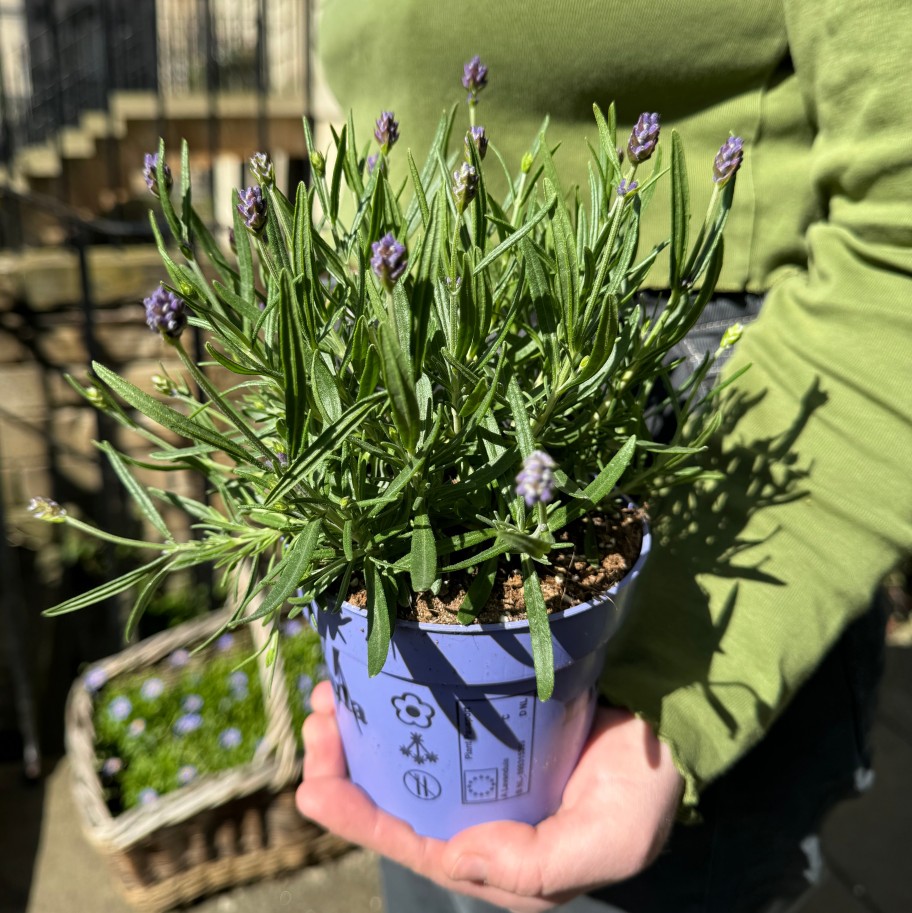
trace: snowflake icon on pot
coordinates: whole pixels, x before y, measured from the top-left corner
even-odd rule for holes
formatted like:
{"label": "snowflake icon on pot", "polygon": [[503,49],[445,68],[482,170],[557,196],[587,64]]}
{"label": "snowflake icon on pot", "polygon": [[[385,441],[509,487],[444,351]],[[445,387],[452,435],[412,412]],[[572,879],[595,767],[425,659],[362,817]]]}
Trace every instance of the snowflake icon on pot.
{"label": "snowflake icon on pot", "polygon": [[435,708],[421,700],[418,696],[410,692],[406,692],[399,696],[392,699],[392,704],[399,720],[407,725],[417,726],[425,729],[430,727],[432,719],[435,713]]}

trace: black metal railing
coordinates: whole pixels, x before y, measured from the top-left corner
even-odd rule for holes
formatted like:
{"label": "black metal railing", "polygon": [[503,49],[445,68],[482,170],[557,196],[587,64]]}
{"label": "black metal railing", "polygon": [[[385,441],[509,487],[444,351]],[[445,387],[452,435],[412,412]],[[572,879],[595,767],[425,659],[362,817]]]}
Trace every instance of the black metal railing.
{"label": "black metal railing", "polygon": [[25,70],[9,87],[0,78],[0,163],[9,163],[17,151],[32,144],[53,141],[63,127],[76,125],[85,111],[106,111],[112,90],[147,91],[169,98],[198,93],[255,93],[261,95],[310,94],[309,44],[310,2],[271,0],[31,0],[25,5],[28,38],[22,51],[13,52],[14,60],[0,61],[0,73]]}

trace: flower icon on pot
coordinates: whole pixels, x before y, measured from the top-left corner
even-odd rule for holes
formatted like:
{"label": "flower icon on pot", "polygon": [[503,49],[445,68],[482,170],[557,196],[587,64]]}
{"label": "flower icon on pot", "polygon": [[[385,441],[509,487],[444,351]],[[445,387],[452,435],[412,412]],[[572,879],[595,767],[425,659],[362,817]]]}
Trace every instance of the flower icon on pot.
{"label": "flower icon on pot", "polygon": [[416,726],[426,729],[430,727],[435,711],[434,707],[426,703],[413,693],[407,692],[391,700],[399,720],[407,725]]}

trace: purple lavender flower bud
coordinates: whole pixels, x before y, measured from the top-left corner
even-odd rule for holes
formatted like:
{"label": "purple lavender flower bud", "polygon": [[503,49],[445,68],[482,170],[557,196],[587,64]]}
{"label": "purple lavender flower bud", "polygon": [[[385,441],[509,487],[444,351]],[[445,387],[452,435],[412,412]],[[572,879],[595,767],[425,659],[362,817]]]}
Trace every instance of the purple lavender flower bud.
{"label": "purple lavender flower bud", "polygon": [[196,713],[188,713],[179,717],[175,722],[173,726],[174,733],[181,736],[189,734],[199,729],[202,725],[202,718],[200,714]]}
{"label": "purple lavender flower bud", "polygon": [[483,160],[486,154],[488,143],[484,126],[478,125],[470,128],[466,135],[464,140],[466,152],[466,157],[467,161],[471,161],[470,148],[470,144],[474,144],[478,153],[479,159]]}
{"label": "purple lavender flower bud", "polygon": [[197,694],[190,694],[185,697],[182,703],[183,709],[189,713],[196,713],[201,710],[204,704],[203,698]]}
{"label": "purple lavender flower bud", "polygon": [[236,207],[248,229],[255,235],[260,233],[266,224],[267,219],[266,215],[267,207],[266,201],[259,186],[255,186],[238,190],[240,201]]}
{"label": "purple lavender flower bud", "polygon": [[149,787],[142,789],[138,795],[138,804],[143,805],[148,805],[157,801],[159,797],[159,793],[153,788]]}
{"label": "purple lavender flower bud", "polygon": [[144,682],[141,688],[141,696],[146,700],[155,700],[163,694],[165,688],[164,683],[159,677],[152,677]]}
{"label": "purple lavender flower bud", "polygon": [[84,683],[86,690],[93,694],[98,692],[108,681],[108,676],[105,670],[100,667],[94,667],[85,674]]}
{"label": "purple lavender flower bud", "polygon": [[107,778],[112,778],[122,771],[123,767],[123,762],[121,758],[117,757],[109,757],[104,762],[101,769],[102,775]]}
{"label": "purple lavender flower bud", "polygon": [[169,658],[169,661],[172,667],[177,668],[182,668],[187,665],[190,660],[190,655],[189,651],[183,648],[179,648],[172,653]]}
{"label": "purple lavender flower bud", "polygon": [[374,137],[379,145],[381,150],[384,154],[388,153],[397,141],[399,137],[398,129],[399,125],[395,118],[394,112],[384,111],[375,123]]}
{"label": "purple lavender flower bud", "polygon": [[219,743],[223,749],[229,750],[238,747],[241,743],[243,739],[241,732],[236,727],[229,727],[220,733],[219,738]]}
{"label": "purple lavender flower bud", "polygon": [[[159,198],[159,191],[157,178],[159,165],[159,158],[158,153],[147,153],[144,157],[144,161],[143,176],[148,188],[153,195]],[[166,189],[170,192],[173,182],[172,174],[169,166],[164,161],[161,165],[164,182]]]}
{"label": "purple lavender flower bud", "polygon": [[392,233],[388,233],[379,240],[371,244],[372,256],[370,261],[372,270],[386,288],[391,289],[395,283],[405,272],[408,264],[406,247],[396,239]]}
{"label": "purple lavender flower bud", "polygon": [[547,503],[552,499],[554,480],[553,470],[556,464],[548,454],[540,450],[536,450],[523,460],[522,467],[516,478],[516,494],[524,498],[526,505],[530,508],[539,503]]}
{"label": "purple lavender flower bud", "polygon": [[659,117],[657,113],[647,113],[640,114],[640,116],[632,131],[627,147],[627,152],[630,162],[635,165],[644,162],[652,156],[658,141],[660,130]]}
{"label": "purple lavender flower bud", "polygon": [[219,637],[216,642],[216,647],[218,651],[225,652],[232,648],[234,642],[234,638],[232,634],[226,632]]}
{"label": "purple lavender flower bud", "polygon": [[28,506],[29,512],[38,519],[44,520],[50,522],[63,522],[67,514],[66,510],[61,507],[57,502],[50,498],[38,496],[31,499]]}
{"label": "purple lavender flower bud", "polygon": [[372,175],[375,169],[379,166],[381,173],[385,173],[386,169],[386,159],[378,152],[368,156],[366,160],[366,166],[368,175]]}
{"label": "purple lavender flower bud", "polygon": [[257,152],[249,159],[249,165],[251,172],[261,186],[269,186],[275,184],[275,171],[274,164],[267,152]]}
{"label": "purple lavender flower bud", "polygon": [[123,721],[129,716],[132,710],[132,702],[126,697],[121,695],[114,698],[108,706],[108,713],[111,718],[116,721]]}
{"label": "purple lavender flower bud", "polygon": [[720,187],[725,186],[741,166],[743,159],[743,140],[739,137],[729,137],[721,147],[714,160],[713,169],[713,181]]}
{"label": "purple lavender flower bud", "polygon": [[129,735],[133,737],[138,737],[144,733],[147,725],[145,719],[138,718],[131,721],[128,728]]}
{"label": "purple lavender flower bud", "polygon": [[462,85],[468,92],[467,100],[470,105],[477,105],[477,97],[479,92],[486,87],[488,70],[487,66],[482,63],[479,56],[475,55],[469,62],[464,65],[464,72],[462,80]]}
{"label": "purple lavender flower bud", "polygon": [[622,197],[624,197],[634,192],[638,186],[638,181],[633,180],[628,183],[626,179],[621,179],[617,188],[617,194]]}
{"label": "purple lavender flower bud", "polygon": [[197,768],[193,765],[185,765],[180,767],[177,774],[177,779],[180,786],[184,786],[190,783],[196,778],[198,773]]}
{"label": "purple lavender flower bud", "polygon": [[143,300],[146,316],[146,322],[150,329],[158,332],[168,338],[173,339],[179,338],[187,324],[186,306],[183,301],[172,293],[160,286]]}
{"label": "purple lavender flower bud", "polygon": [[474,198],[477,192],[478,182],[478,175],[475,168],[466,162],[463,162],[459,169],[453,172],[453,184],[452,188],[457,207],[460,212],[464,211],[469,204]]}

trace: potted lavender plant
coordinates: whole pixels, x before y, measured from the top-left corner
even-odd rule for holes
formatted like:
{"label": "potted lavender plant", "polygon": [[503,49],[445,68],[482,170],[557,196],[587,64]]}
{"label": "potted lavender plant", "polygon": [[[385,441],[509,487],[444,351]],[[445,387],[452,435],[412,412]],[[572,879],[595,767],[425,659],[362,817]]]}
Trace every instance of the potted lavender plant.
{"label": "potted lavender plant", "polygon": [[[711,358],[677,389],[668,379],[668,351],[685,336],[712,294],[721,264],[721,237],[741,156],[741,140],[729,138],[707,175],[716,183],[710,208],[692,244],[684,152],[675,133],[663,162],[658,114],[643,114],[619,155],[614,111],[594,109],[599,145],[592,157],[588,207],[562,189],[543,126],[515,176],[474,116],[488,71],[476,57],[464,70],[470,123],[456,126],[457,108],[442,117],[423,168],[406,152],[408,178],[401,187],[390,182],[399,128],[391,111],[377,118],[374,145],[360,146],[351,120],[335,135],[332,168],[307,134],[314,179],[289,201],[276,185],[269,156],[257,153],[250,162],[257,184],[238,192],[231,255],[225,254],[192,208],[187,146],[183,148],[177,206],[163,146],[145,162],[148,186],[159,199],[175,245],[157,237],[168,280],[145,300],[147,321],[180,356],[187,378],[157,378],[158,399],[96,363],[97,387],[70,382],[96,405],[155,445],[154,462],[204,473],[214,496],[211,505],[139,483],[130,471],[133,460],[105,445],[106,454],[161,539],[140,545],[153,551],[149,564],[48,612],[67,612],[122,590],[139,590],[130,628],[166,574],[208,561],[222,568],[229,581],[244,561],[259,569],[238,595],[229,628],[253,622],[268,627],[267,657],[276,652],[283,612],[314,614],[333,681],[351,775],[379,804],[438,837],[492,817],[536,821],[552,811],[588,732],[604,645],[620,619],[623,592],[649,548],[641,511],[627,505],[659,487],[689,483],[702,474],[692,459],[718,423],[714,396],[700,394]],[[673,211],[670,241],[646,253],[638,250],[639,217],[662,179],[670,180]],[[637,293],[663,247],[670,252],[669,294],[658,308],[643,307]],[[667,408],[691,428],[690,445],[653,439],[651,416]],[[177,505],[197,521],[202,538],[176,542],[156,504]],[[188,322],[204,332],[209,361],[197,364],[180,338]],[[487,168],[504,170],[507,192],[496,198],[485,179]],[[185,441],[174,443],[135,420],[133,409]],[[68,520],[58,506],[38,502],[47,519]],[[217,370],[237,378],[235,386],[215,382]]]}

